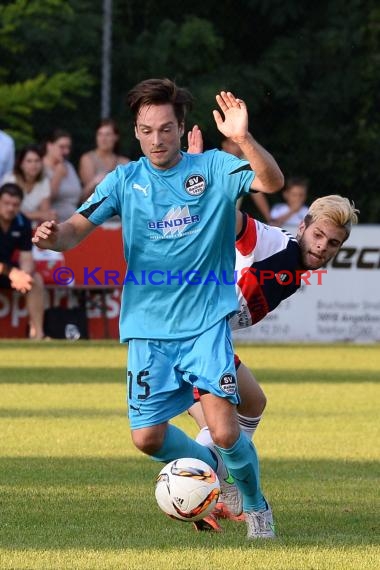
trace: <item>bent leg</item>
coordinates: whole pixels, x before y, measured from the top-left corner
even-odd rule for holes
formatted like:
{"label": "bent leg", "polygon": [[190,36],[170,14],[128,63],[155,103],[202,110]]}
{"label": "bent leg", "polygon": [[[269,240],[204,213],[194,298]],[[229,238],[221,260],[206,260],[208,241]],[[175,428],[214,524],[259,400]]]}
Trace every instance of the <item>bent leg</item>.
{"label": "bent leg", "polygon": [[[266,405],[266,396],[251,371],[244,364],[240,362],[237,371],[238,388],[241,403],[237,406],[239,426],[251,439],[260,421],[261,417]],[[200,404],[197,400],[189,409],[188,412],[196,422],[201,431],[196,440],[205,445],[211,444],[211,436],[208,432],[207,423]]]}
{"label": "bent leg", "polygon": [[241,362],[238,371],[238,378],[239,394],[241,398],[241,402],[238,408],[238,419],[240,427],[248,437],[251,440],[259,424],[266,405],[266,399],[265,394],[250,370]]}
{"label": "bent leg", "polygon": [[237,372],[238,386],[240,399],[240,403],[238,407],[238,413],[248,417],[259,417],[263,412],[267,402],[265,394],[249,368],[248,368],[241,362]]}
{"label": "bent leg", "polygon": [[165,433],[168,425],[166,422],[161,424],[153,426],[146,427],[138,429],[131,430],[132,440],[136,448],[146,454],[151,456],[161,448],[165,437]]}
{"label": "bent leg", "polygon": [[218,466],[216,457],[210,449],[198,443],[186,435],[182,430],[171,424],[163,423],[163,424],[132,430],[132,439],[135,446],[141,451],[152,457],[152,459],[166,463],[179,458],[186,457],[191,457],[199,459],[205,462],[209,465],[216,471]]}
{"label": "bent leg", "polygon": [[233,478],[243,497],[243,511],[259,510],[265,508],[266,503],[261,490],[259,461],[255,447],[245,434],[240,432],[237,415],[236,407],[226,399],[208,393],[201,395],[201,402],[207,424],[216,448]]}

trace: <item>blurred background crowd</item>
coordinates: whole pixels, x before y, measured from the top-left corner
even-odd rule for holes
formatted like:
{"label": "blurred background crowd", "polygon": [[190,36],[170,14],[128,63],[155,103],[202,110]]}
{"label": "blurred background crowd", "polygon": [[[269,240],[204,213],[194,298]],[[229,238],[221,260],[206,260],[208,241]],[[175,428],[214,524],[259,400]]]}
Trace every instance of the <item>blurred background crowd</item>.
{"label": "blurred background crowd", "polygon": [[[82,200],[90,192],[99,170],[112,168],[117,156],[139,157],[139,147],[133,136],[133,125],[125,104],[125,93],[137,82],[148,77],[168,77],[189,88],[196,98],[194,110],[188,117],[188,128],[195,123],[201,127],[207,148],[220,147],[221,141],[212,117],[215,93],[227,88],[246,101],[250,114],[250,130],[276,158],[287,178],[298,174],[308,178],[308,201],[333,192],[351,197],[361,212],[361,223],[377,223],[380,218],[379,172],[376,165],[380,149],[379,91],[380,14],[376,3],[356,0],[324,0],[315,5],[293,1],[255,0],[232,2],[184,0],[180,9],[175,1],[104,0],[94,3],[87,0],[8,0],[0,4],[0,129],[12,137],[19,154],[26,144],[39,143],[52,194],[50,208],[60,215],[59,193],[68,192]],[[107,159],[98,161],[100,137],[118,135],[98,133],[99,119],[115,119],[120,130],[119,147],[108,153]],[[68,161],[74,166],[81,183],[80,190],[78,183]],[[57,128],[64,130],[66,135],[55,140]],[[59,154],[62,141],[65,147],[63,160]],[[86,153],[97,147],[96,156]]]}
{"label": "blurred background crowd", "polygon": [[[140,158],[140,150],[125,102],[126,92],[139,81],[148,77],[168,77],[190,90],[195,97],[195,105],[188,117],[187,130],[197,123],[202,130],[205,148],[219,148],[240,156],[240,150],[231,140],[221,140],[212,115],[216,93],[227,88],[245,101],[250,113],[250,131],[273,154],[285,175],[286,184],[281,193],[268,197],[256,193],[244,199],[238,206],[260,220],[273,225],[296,227],[304,216],[308,205],[319,196],[336,193],[349,197],[360,211],[360,224],[378,224],[380,219],[380,173],[377,162],[380,151],[380,72],[380,12],[376,3],[356,0],[324,0],[314,5],[287,0],[242,0],[238,2],[183,0],[180,9],[175,1],[103,0],[95,3],[83,0],[6,0],[0,6],[0,185],[15,184],[22,190],[21,211],[32,227],[45,220],[64,221],[87,199],[104,176],[118,165]],[[3,236],[13,233],[4,222]],[[8,254],[2,253],[0,264],[7,262]],[[184,136],[183,150],[188,146]]]}

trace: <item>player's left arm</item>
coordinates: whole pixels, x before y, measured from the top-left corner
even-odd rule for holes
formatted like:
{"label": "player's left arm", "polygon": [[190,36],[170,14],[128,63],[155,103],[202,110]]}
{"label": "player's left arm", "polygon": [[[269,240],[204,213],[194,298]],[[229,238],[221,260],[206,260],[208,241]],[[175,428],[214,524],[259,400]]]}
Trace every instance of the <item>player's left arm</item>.
{"label": "player's left arm", "polygon": [[216,97],[217,102],[223,114],[218,110],[213,110],[213,115],[218,128],[221,133],[235,142],[239,145],[246,159],[255,173],[255,177],[250,188],[267,193],[272,193],[277,191],[283,187],[284,183],[284,177],[274,157],[259,144],[248,131],[248,113],[244,101],[235,97],[231,92],[222,91]]}
{"label": "player's left arm", "polygon": [[31,251],[20,251],[19,256],[18,264],[20,269],[21,270],[30,275],[32,275],[35,269],[35,266],[33,258],[32,253]]}

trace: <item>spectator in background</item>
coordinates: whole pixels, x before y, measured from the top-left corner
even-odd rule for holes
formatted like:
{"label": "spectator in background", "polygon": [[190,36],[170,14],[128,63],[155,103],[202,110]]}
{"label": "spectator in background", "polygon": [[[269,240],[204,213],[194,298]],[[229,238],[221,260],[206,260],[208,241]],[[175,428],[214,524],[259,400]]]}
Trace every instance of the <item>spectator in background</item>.
{"label": "spectator in background", "polygon": [[[265,222],[270,222],[270,207],[267,199],[265,195],[261,193],[249,193],[249,199],[251,199],[262,216]],[[223,151],[234,155],[243,160],[246,160],[244,155],[241,150],[238,144],[229,138],[225,137],[222,141],[221,146]],[[240,198],[237,203],[237,208],[242,209],[244,198]]]}
{"label": "spectator in background", "polygon": [[308,188],[308,181],[306,178],[296,177],[291,177],[286,182],[283,192],[283,197],[286,202],[275,204],[270,213],[270,223],[275,226],[290,225],[299,225],[303,220],[308,211],[306,204]]}
{"label": "spectator in background", "polygon": [[119,130],[115,122],[111,119],[102,119],[96,129],[96,148],[82,155],[79,164],[79,175],[83,185],[83,192],[82,199],[85,200],[94,190],[97,184],[99,184],[107,174],[116,168],[116,166],[130,162],[130,159],[119,154]]}
{"label": "spectator in background", "polygon": [[2,130],[0,130],[0,181],[4,175],[12,171],[14,166],[15,154],[15,146],[13,138]]}
{"label": "spectator in background", "polygon": [[[39,340],[43,338],[44,290],[42,277],[35,270],[32,254],[32,230],[30,222],[20,211],[24,191],[15,183],[7,183],[0,187],[0,288],[12,288],[26,295],[26,304],[30,320],[30,337]],[[17,262],[14,254],[18,256]]]}
{"label": "spectator in background", "polygon": [[43,155],[41,149],[36,144],[30,144],[23,147],[17,155],[13,173],[9,173],[2,178],[2,184],[9,182],[15,183],[22,189],[24,197],[21,206],[21,211],[27,218],[33,222],[39,222],[55,219],[55,212],[51,208],[51,196],[50,183],[45,173],[42,159]]}
{"label": "spectator in background", "polygon": [[50,135],[45,144],[45,153],[43,159],[45,170],[50,181],[51,191],[51,205],[56,214],[56,218],[58,222],[62,222],[72,215],[81,202],[82,194],[82,189],[80,180],[74,167],[68,160],[71,151],[72,143],[71,135],[66,130],[56,129]]}

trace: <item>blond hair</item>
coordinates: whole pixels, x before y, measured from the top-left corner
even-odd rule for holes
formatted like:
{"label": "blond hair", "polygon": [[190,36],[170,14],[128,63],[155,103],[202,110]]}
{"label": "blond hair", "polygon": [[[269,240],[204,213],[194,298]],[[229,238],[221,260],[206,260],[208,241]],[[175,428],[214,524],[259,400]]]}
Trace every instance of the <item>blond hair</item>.
{"label": "blond hair", "polygon": [[355,204],[348,199],[339,195],[329,195],[316,199],[311,205],[304,219],[306,226],[323,219],[331,222],[337,226],[343,227],[346,231],[348,237],[350,233],[352,225],[358,223],[358,216],[359,210],[355,208]]}

